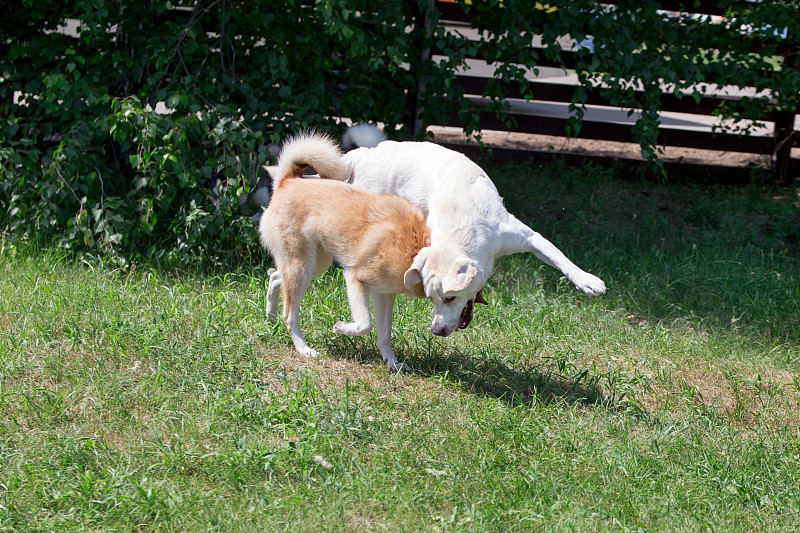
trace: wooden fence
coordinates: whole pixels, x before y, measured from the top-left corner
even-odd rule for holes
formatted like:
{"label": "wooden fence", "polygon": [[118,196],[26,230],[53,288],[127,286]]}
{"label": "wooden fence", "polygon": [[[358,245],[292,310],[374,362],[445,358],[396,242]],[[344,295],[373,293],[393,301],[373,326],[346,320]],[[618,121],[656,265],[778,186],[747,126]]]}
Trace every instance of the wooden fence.
{"label": "wooden fence", "polygon": [[[711,127],[715,120],[713,112],[726,102],[747,95],[747,91],[723,91],[709,92],[697,101],[691,97],[680,98],[666,91],[661,96],[662,124],[659,130],[659,144],[668,147],[685,147],[726,152],[737,152],[770,156],[772,176],[781,184],[788,184],[791,178],[800,175],[800,161],[791,149],[800,145],[800,134],[797,130],[797,111],[772,113],[759,120],[763,125],[746,135],[723,131]],[[565,137],[569,107],[575,88],[576,76],[567,69],[575,64],[575,51],[564,50],[561,55],[561,64],[549,60],[541,53],[538,67],[560,68],[563,74],[549,77],[531,76],[529,86],[535,100],[526,102],[517,82],[504,85],[504,95],[512,105],[506,112],[512,115],[513,121],[505,120],[494,112],[480,112],[481,129]],[[633,142],[631,128],[637,117],[627,118],[627,112],[611,107],[601,90],[591,90],[588,96],[587,109],[578,138],[610,141]],[[476,56],[469,71],[457,76],[456,83],[464,88],[466,94],[472,96],[476,105],[481,105],[481,95],[493,69]],[[469,16],[451,0],[435,2],[443,23],[466,34],[470,31]],[[713,3],[703,2],[703,7],[695,9],[699,15],[722,15],[722,10]],[[658,4],[665,10],[679,10],[678,2],[663,0]],[[792,54],[788,49],[783,52],[783,61],[792,67],[798,51]],[[460,126],[458,119],[454,118],[440,126]]]}

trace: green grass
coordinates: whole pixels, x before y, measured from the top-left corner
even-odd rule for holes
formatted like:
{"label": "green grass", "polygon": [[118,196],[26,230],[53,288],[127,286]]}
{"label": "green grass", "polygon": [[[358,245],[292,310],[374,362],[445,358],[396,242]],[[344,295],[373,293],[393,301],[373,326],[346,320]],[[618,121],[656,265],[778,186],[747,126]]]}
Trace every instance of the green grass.
{"label": "green grass", "polygon": [[800,214],[797,191],[667,185],[617,179],[618,171],[506,165],[491,172],[510,209],[565,251],[576,263],[604,278],[610,291],[601,299],[589,300],[531,255],[501,258],[486,293],[491,305],[480,307],[470,328],[444,341],[430,335],[431,306],[426,301],[397,300],[394,346],[414,370],[397,376],[383,368],[372,337],[351,339],[330,334],[334,322],[348,316],[343,280],[335,268],[314,283],[304,302],[301,324],[311,346],[323,349],[322,358],[310,360],[295,355],[284,327],[264,323],[266,262],[229,268],[228,272],[168,271],[142,265],[123,271],[17,242],[0,241],[0,531],[796,531],[800,526]]}

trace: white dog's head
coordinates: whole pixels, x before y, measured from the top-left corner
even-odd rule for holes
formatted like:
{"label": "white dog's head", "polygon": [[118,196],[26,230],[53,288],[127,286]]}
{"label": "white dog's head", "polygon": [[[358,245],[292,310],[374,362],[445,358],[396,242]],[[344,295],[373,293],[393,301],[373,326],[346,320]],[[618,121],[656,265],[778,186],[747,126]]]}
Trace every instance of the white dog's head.
{"label": "white dog's head", "polygon": [[486,303],[480,292],[486,281],[483,273],[476,262],[467,256],[457,247],[438,245],[432,245],[421,249],[404,275],[404,285],[411,291],[417,284],[422,283],[425,295],[434,303],[434,317],[430,328],[434,335],[445,337],[457,330],[466,328],[472,319],[474,302]]}

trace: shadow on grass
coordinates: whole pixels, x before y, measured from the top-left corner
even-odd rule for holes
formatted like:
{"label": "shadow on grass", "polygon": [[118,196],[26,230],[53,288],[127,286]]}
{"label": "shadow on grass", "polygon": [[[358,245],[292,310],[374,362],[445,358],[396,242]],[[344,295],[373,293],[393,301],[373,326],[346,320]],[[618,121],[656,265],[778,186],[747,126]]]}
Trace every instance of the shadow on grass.
{"label": "shadow on grass", "polygon": [[408,361],[412,368],[411,372],[420,376],[444,379],[459,386],[464,390],[482,396],[498,399],[510,405],[530,405],[537,402],[552,404],[608,405],[608,401],[599,384],[599,380],[592,379],[588,372],[581,372],[575,376],[565,376],[549,365],[541,365],[528,368],[515,369],[496,357],[466,352],[461,350],[452,350],[445,353],[426,353],[421,351],[409,353]]}
{"label": "shadow on grass", "polygon": [[[432,339],[427,339],[427,344],[396,348],[398,359],[410,365],[410,374],[447,382],[478,396],[497,399],[511,406],[543,404],[571,406],[599,406],[612,411],[624,411],[646,416],[646,411],[620,387],[620,376],[599,372],[594,369],[580,369],[557,358],[546,358],[542,364],[526,368],[514,369],[506,362],[490,354],[443,348]],[[373,341],[334,336],[326,339],[327,356],[336,359],[383,364]]]}

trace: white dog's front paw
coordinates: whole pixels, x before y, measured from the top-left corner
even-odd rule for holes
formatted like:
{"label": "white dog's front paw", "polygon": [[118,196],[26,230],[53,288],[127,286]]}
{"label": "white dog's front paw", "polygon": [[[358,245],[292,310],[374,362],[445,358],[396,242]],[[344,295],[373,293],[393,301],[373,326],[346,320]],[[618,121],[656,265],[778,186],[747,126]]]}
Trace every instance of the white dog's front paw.
{"label": "white dog's front paw", "polygon": [[333,333],[354,336],[361,336],[368,335],[371,330],[371,326],[365,328],[355,323],[349,322],[339,321],[332,327]]}
{"label": "white dog's front paw", "polygon": [[605,294],[606,288],[605,283],[599,278],[591,274],[585,272],[573,279],[575,286],[591,297],[596,297]]}

